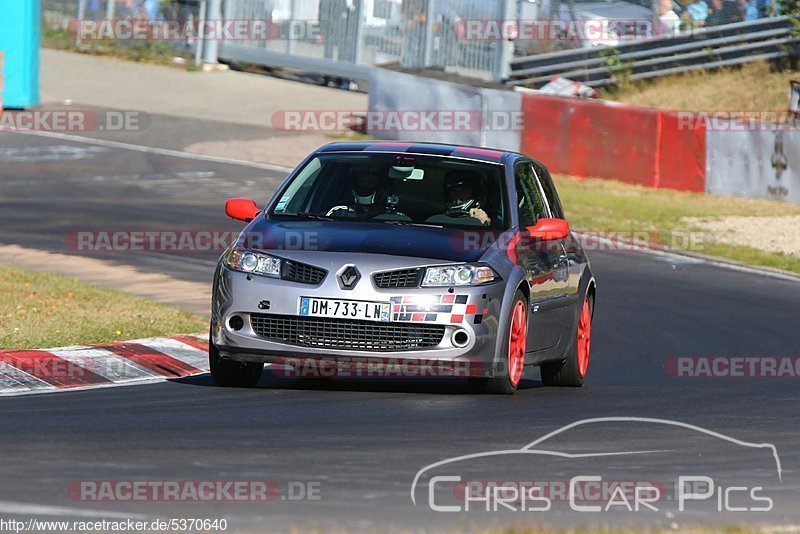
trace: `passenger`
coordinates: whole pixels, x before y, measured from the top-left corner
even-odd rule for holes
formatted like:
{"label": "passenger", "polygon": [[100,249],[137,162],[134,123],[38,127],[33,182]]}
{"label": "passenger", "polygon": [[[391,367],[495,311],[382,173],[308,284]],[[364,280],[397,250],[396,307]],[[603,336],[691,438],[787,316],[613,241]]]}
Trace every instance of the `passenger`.
{"label": "passenger", "polygon": [[[491,225],[491,218],[480,205],[477,199],[482,180],[479,174],[473,171],[451,171],[444,177],[443,192],[444,201],[447,208],[443,215],[450,218],[472,217],[484,225]],[[428,222],[436,222],[432,220],[442,215],[432,217]]]}

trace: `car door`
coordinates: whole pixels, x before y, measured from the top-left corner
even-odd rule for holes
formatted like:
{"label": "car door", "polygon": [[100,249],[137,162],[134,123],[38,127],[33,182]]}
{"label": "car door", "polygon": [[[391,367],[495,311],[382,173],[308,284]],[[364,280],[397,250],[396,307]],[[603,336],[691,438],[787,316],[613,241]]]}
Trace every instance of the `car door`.
{"label": "car door", "polygon": [[[580,286],[581,280],[586,263],[586,258],[579,243],[571,232],[566,239],[559,241],[564,250],[566,261],[562,263],[560,272],[557,273],[557,278],[564,283],[564,293],[565,319],[562,325],[564,329],[564,339],[568,339],[574,332],[578,310],[581,303]],[[534,161],[533,168],[553,217],[566,219],[563,208],[549,172],[544,166]]]}
{"label": "car door", "polygon": [[567,318],[564,307],[568,276],[568,266],[563,244],[559,241],[544,242],[531,239],[525,228],[534,226],[539,219],[553,216],[533,168],[531,161],[522,160],[515,167],[515,186],[517,194],[517,206],[521,238],[517,247],[517,257],[520,267],[525,270],[531,293],[527,348],[528,352],[544,351],[557,346],[564,332],[563,321]]}

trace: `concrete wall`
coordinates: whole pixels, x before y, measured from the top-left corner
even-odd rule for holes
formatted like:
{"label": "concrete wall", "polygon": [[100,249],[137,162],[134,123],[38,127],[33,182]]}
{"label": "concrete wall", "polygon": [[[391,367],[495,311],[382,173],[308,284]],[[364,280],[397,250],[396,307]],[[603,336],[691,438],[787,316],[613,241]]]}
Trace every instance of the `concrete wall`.
{"label": "concrete wall", "polygon": [[708,131],[706,139],[707,151],[706,191],[713,194],[780,200],[800,204],[800,132],[796,130],[779,131]]}
{"label": "concrete wall", "polygon": [[[367,133],[381,139],[426,142],[440,142],[515,150],[519,150],[519,132],[510,127],[502,127],[502,117],[512,113],[519,115],[521,108],[521,96],[515,92],[472,87],[383,69],[374,69],[370,79],[369,112],[386,112],[401,111],[422,112],[426,111],[445,112],[449,111],[470,113],[479,118],[468,130],[461,130],[380,130],[373,128],[367,122]],[[484,119],[493,113],[499,119],[498,129]]]}

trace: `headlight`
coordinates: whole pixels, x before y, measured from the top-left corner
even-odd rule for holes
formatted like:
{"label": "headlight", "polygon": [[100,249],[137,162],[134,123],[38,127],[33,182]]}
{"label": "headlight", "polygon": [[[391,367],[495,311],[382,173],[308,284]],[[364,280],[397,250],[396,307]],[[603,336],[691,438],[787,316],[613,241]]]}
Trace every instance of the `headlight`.
{"label": "headlight", "polygon": [[264,254],[247,250],[239,249],[235,249],[227,254],[223,262],[226,267],[238,271],[272,277],[279,278],[281,269],[281,259]]}
{"label": "headlight", "polygon": [[499,277],[496,274],[490,267],[483,265],[461,265],[459,266],[453,266],[431,267],[427,268],[423,279],[422,286],[427,287],[461,286],[470,285],[479,285],[494,281]]}

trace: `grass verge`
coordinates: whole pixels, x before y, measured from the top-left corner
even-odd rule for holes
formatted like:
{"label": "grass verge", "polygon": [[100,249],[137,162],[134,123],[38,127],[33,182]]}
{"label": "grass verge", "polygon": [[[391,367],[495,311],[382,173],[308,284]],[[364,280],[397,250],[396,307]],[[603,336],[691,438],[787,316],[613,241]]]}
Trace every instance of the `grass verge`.
{"label": "grass verge", "polygon": [[[556,176],[557,187],[571,224],[575,229],[605,232],[618,232],[626,236],[638,236],[647,231],[650,239],[674,249],[721,257],[751,265],[776,268],[800,274],[800,256],[767,252],[754,247],[736,246],[723,243],[714,235],[680,220],[684,217],[707,217],[714,218],[726,216],[769,217],[800,214],[800,206],[772,201],[727,197],[667,190],[658,190],[606,180]],[[781,230],[800,232],[800,229],[776,229]]]}
{"label": "grass verge", "polygon": [[[86,40],[79,45],[75,42],[75,38],[65,29],[44,27],[42,31],[42,45],[47,48],[85,54],[107,56],[137,62],[179,67],[191,71],[197,70],[192,60],[186,52],[178,52],[169,41],[144,40],[126,41],[100,40]],[[185,63],[180,65],[173,62],[176,57],[184,58]]]}
{"label": "grass verge", "polygon": [[783,111],[787,109],[789,101],[789,80],[800,78],[800,71],[790,65],[762,62],[756,62],[736,68],[721,69],[713,72],[693,72],[646,81],[630,82],[618,88],[601,90],[601,98],[637,105],[675,110],[702,111],[735,111],[756,110]]}
{"label": "grass verge", "polygon": [[60,275],[35,272],[0,266],[0,349],[18,349],[43,348],[114,341],[182,333],[201,332],[208,328],[206,322],[190,313],[146,300],[123,292],[95,287]]}
{"label": "grass verge", "polygon": [[617,527],[607,526],[585,526],[573,529],[565,529],[542,527],[513,526],[502,528],[485,530],[486,534],[664,534],[678,532],[682,534],[758,534],[756,533],[767,534],[771,532],[770,527],[762,527],[742,525],[721,525],[717,526],[687,526],[679,527],[679,530],[671,528],[645,527],[621,526]]}

